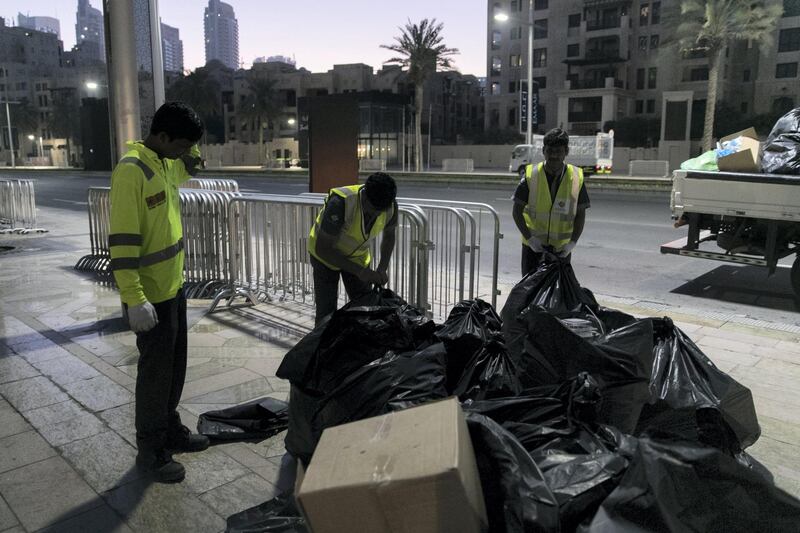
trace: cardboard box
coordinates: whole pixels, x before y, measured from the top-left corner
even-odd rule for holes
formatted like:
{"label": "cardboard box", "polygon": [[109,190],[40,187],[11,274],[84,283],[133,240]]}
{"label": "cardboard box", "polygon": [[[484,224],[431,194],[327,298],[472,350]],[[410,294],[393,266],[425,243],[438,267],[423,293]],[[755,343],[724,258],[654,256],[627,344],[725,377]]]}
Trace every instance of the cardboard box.
{"label": "cardboard box", "polygon": [[751,127],[745,130],[731,134],[720,139],[720,144],[738,137],[742,137],[742,144],[740,150],[735,153],[717,159],[717,165],[720,171],[729,172],[756,173],[760,173],[760,143],[755,129]]}
{"label": "cardboard box", "polygon": [[464,415],[457,400],[453,398],[393,413],[327,429],[323,433],[297,494],[298,503],[314,533],[370,533],[374,532],[413,533],[453,532],[468,533],[486,531],[487,519],[476,461]]}

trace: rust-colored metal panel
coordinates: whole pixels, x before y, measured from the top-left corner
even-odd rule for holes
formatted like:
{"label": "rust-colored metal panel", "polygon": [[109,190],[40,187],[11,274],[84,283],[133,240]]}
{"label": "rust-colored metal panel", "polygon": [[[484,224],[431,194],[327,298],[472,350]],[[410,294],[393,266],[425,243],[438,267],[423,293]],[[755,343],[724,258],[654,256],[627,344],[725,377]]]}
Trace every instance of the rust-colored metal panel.
{"label": "rust-colored metal panel", "polygon": [[308,98],[309,156],[310,164],[309,177],[309,191],[326,193],[332,188],[358,183],[358,167],[357,146],[359,130],[358,102],[355,97],[348,95],[329,95]]}

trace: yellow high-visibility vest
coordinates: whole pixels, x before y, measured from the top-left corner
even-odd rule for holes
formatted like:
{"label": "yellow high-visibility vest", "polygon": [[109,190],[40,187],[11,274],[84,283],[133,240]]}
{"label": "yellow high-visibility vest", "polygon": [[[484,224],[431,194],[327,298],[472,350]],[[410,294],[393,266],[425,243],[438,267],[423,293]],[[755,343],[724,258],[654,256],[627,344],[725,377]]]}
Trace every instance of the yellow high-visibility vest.
{"label": "yellow high-visibility vest", "polygon": [[[383,230],[394,215],[394,203],[378,215],[371,229],[367,233],[361,205],[361,194],[364,194],[362,185],[354,185],[330,189],[328,200],[335,195],[344,199],[345,207],[345,215],[342,228],[334,247],[350,261],[362,267],[368,267],[372,259],[370,251],[370,244]],[[328,263],[319,256],[316,250],[317,237],[322,221],[324,211],[323,207],[310,231],[308,246],[310,254],[325,265],[334,270],[341,270]]]}
{"label": "yellow high-visibility vest", "polygon": [[[145,302],[158,303],[175,297],[183,283],[184,251],[178,185],[191,178],[182,160],[161,159],[141,142],[128,142],[129,150],[117,164],[111,176],[111,202],[109,243],[111,257],[110,266],[120,291],[121,301],[131,307]],[[200,155],[196,145],[190,153]]]}
{"label": "yellow high-visibility vest", "polygon": [[[556,251],[560,251],[571,239],[574,227],[574,222],[577,211],[579,195],[584,179],[581,168],[566,164],[565,172],[553,201],[544,168],[544,162],[535,166],[531,164],[527,165],[525,174],[529,192],[528,202],[523,212],[526,224],[531,233],[545,245],[552,246]],[[527,242],[523,237],[523,243]]]}

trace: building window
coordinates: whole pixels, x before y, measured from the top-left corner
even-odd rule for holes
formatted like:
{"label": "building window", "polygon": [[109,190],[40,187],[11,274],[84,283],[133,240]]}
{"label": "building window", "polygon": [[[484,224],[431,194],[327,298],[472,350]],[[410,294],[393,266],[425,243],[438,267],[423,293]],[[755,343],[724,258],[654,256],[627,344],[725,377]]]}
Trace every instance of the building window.
{"label": "building window", "polygon": [[644,68],[640,68],[638,69],[637,70],[637,77],[636,86],[637,90],[643,90],[645,87],[645,70]]}
{"label": "building window", "polygon": [[36,83],[35,85],[35,89],[36,91],[40,91],[41,89],[41,85],[40,83]]}
{"label": "building window", "polygon": [[516,126],[517,116],[518,111],[516,107],[511,107],[508,111],[508,126],[511,127]]}
{"label": "building window", "polygon": [[798,67],[798,62],[792,63],[781,63],[776,65],[776,78],[793,78],[797,77]]}
{"label": "building window", "polygon": [[492,56],[491,76],[499,76],[501,73],[502,63],[501,58],[497,56]]}
{"label": "building window", "polygon": [[523,28],[521,27],[512,27],[510,33],[510,39],[513,40],[518,40],[522,38],[523,34]]}
{"label": "building window", "polygon": [[800,0],[783,0],[783,6],[784,10],[783,17],[800,16]]}
{"label": "building window", "polygon": [[580,46],[579,44],[569,44],[567,47],[567,57],[576,57],[580,55],[580,54],[579,50]]}
{"label": "building window", "polygon": [[646,103],[646,113],[651,114],[655,113],[655,100],[653,99],[648,99]]}
{"label": "building window", "polygon": [[534,77],[533,80],[538,86],[539,89],[545,89],[547,86],[547,78],[545,77]]}
{"label": "building window", "polygon": [[779,35],[779,39],[778,52],[796,51],[800,50],[800,28],[792,28],[788,29],[781,29]]}
{"label": "building window", "polygon": [[548,35],[548,19],[541,19],[534,21],[534,39],[546,39]]}
{"label": "building window", "polygon": [[568,16],[568,28],[575,28],[580,26],[581,22],[581,14],[577,13],[579,14],[572,14]]}
{"label": "building window", "polygon": [[639,26],[647,26],[650,14],[650,8],[648,3],[643,3],[645,4],[641,4],[639,12]]}
{"label": "building window", "polygon": [[[688,81],[701,81],[707,81],[709,72],[708,67],[700,67],[696,68],[692,68],[689,73]],[[685,78],[684,77],[684,81],[687,81]]]}
{"label": "building window", "polygon": [[650,38],[650,49],[656,49],[658,48],[660,43],[660,39],[659,35],[652,35]]}
{"label": "building window", "polygon": [[744,114],[748,113],[748,103],[746,102],[742,102],[740,105],[740,111],[743,115]]}
{"label": "building window", "polygon": [[655,89],[657,86],[657,67],[652,67],[648,69],[648,89]]}
{"label": "building window", "polygon": [[509,81],[508,92],[510,94],[514,94],[517,90],[517,82],[515,81],[511,81],[510,83]]}
{"label": "building window", "polygon": [[749,82],[750,80],[751,73],[750,69],[745,69],[743,72],[743,81],[745,82]]}
{"label": "building window", "polygon": [[646,36],[640,36],[638,39],[638,49],[644,51],[648,50],[648,37]]}
{"label": "building window", "polygon": [[535,0],[534,3],[534,10],[543,10],[548,8],[548,0]]}
{"label": "building window", "polygon": [[511,0],[510,9],[512,12],[517,11],[522,11],[523,4],[523,0]]}
{"label": "building window", "polygon": [[501,94],[501,87],[499,82],[493,82],[491,86],[491,95],[495,96]]}
{"label": "building window", "polygon": [[661,2],[653,2],[652,5],[651,20],[651,24],[660,24],[660,12]]}
{"label": "building window", "polygon": [[492,40],[491,45],[493,50],[495,50],[499,48],[501,44],[502,40],[502,35],[500,31],[496,30],[495,29],[492,33]]}
{"label": "building window", "polygon": [[522,62],[521,55],[517,54],[512,54],[511,56],[510,54],[509,66],[512,67],[518,67],[522,66]]}
{"label": "building window", "polygon": [[644,100],[636,100],[635,105],[635,113],[638,114],[642,114],[644,111]]}
{"label": "building window", "polygon": [[540,48],[538,49],[534,49],[533,54],[533,68],[543,68],[547,66],[547,48]]}

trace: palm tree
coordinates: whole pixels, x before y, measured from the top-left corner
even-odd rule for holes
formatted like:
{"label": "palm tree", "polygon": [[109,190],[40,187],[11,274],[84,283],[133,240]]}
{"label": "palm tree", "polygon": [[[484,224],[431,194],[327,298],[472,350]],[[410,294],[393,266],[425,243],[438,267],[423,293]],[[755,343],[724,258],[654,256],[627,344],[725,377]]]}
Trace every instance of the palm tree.
{"label": "palm tree", "polygon": [[264,129],[271,126],[270,130],[275,130],[282,107],[279,100],[279,93],[275,89],[276,81],[258,77],[251,73],[248,78],[249,93],[240,106],[239,113],[242,118],[247,118],[258,132],[259,164],[263,164],[264,148]]}
{"label": "palm tree", "polygon": [[673,29],[674,33],[670,41],[676,43],[682,53],[705,53],[709,61],[708,92],[705,112],[702,144],[705,152],[711,149],[720,68],[722,64],[725,50],[728,45],[737,40],[746,40],[758,42],[765,48],[769,48],[773,43],[773,36],[777,23],[783,12],[782,6],[767,0],[681,0],[679,9],[666,18],[667,25]]}
{"label": "palm tree", "polygon": [[459,53],[458,49],[446,47],[443,43],[443,23],[437,23],[436,19],[424,19],[418,24],[414,24],[409,20],[405,26],[399,29],[402,35],[395,37],[395,44],[380,46],[400,55],[390,59],[385,64],[397,64],[407,69],[408,80],[415,85],[415,167],[417,172],[421,171],[421,156],[422,152],[421,125],[423,106],[423,90],[425,81],[439,68],[450,69],[452,65],[450,56]]}
{"label": "palm tree", "polygon": [[77,91],[73,88],[61,88],[51,90],[52,100],[52,111],[48,116],[48,126],[54,136],[58,138],[63,138],[66,140],[67,162],[69,167],[71,160],[71,140],[78,137],[80,125],[79,104]]}
{"label": "palm tree", "polygon": [[[210,74],[209,70],[205,67],[199,67],[185,76],[178,78],[166,91],[167,101],[181,101],[192,107],[200,116],[207,125],[215,119],[214,118],[221,114],[221,93],[219,83]],[[207,131],[203,133],[205,139]]]}

